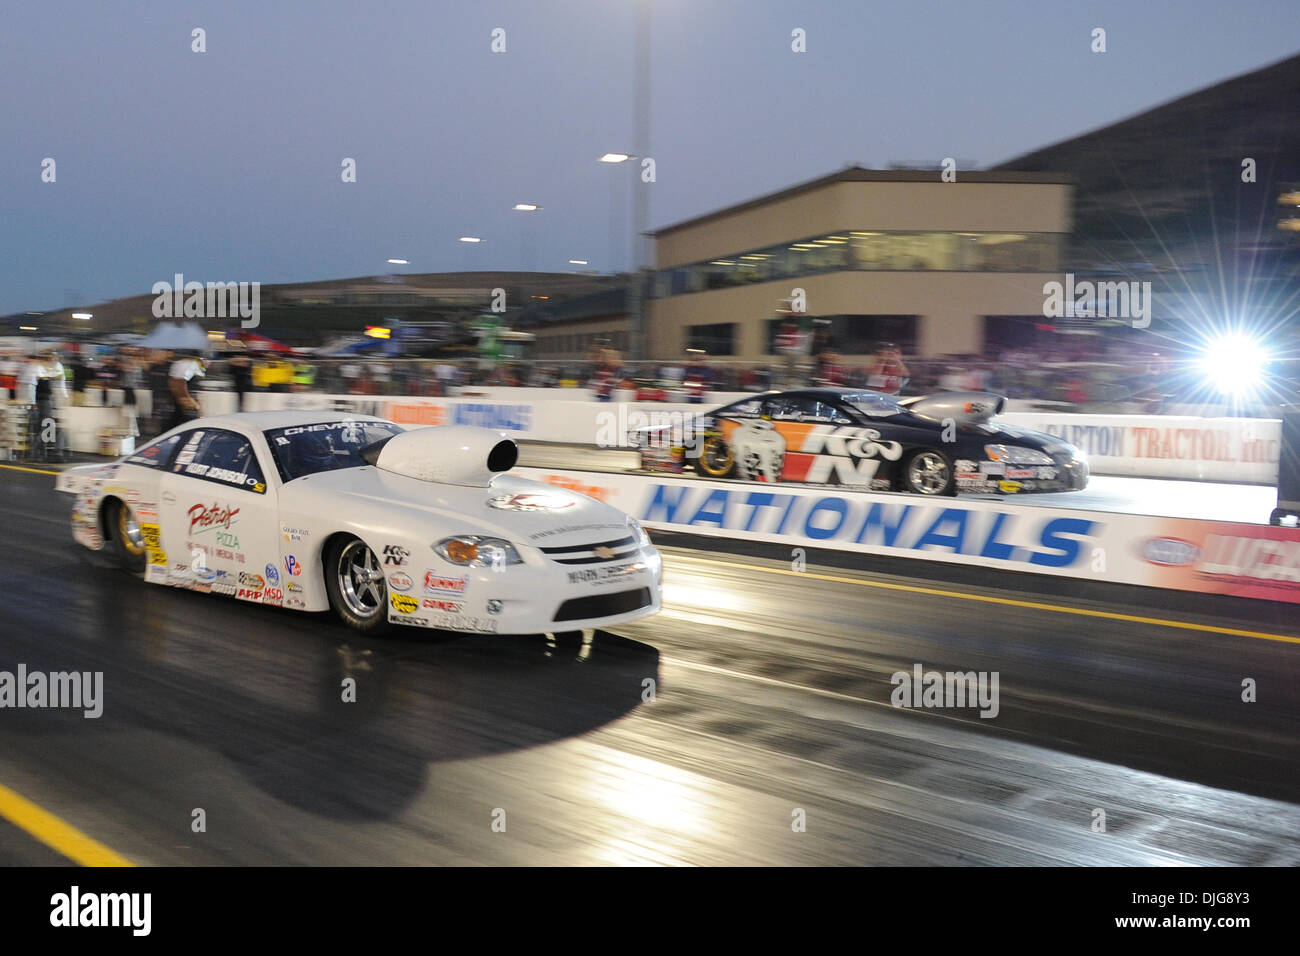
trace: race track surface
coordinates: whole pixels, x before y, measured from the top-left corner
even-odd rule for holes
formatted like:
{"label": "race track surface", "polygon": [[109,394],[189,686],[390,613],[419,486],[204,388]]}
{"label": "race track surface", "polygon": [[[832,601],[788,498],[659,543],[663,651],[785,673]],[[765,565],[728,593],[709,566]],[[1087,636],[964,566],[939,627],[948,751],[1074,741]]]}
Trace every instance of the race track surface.
{"label": "race track surface", "polygon": [[[142,584],[80,557],[67,528],[71,498],[54,493],[49,475],[0,469],[0,586],[0,669],[104,671],[105,704],[98,720],[67,711],[0,709],[0,785],[138,864],[1300,864],[1300,641],[1295,608],[1222,599],[1209,603],[1132,588],[1074,590],[1060,582],[960,570],[942,581],[905,562],[833,567],[814,554],[802,572],[784,554],[703,554],[665,536],[666,610],[655,618],[583,639],[473,637],[405,631],[383,638],[360,638],[332,619]],[[892,672],[923,670],[997,671],[1001,683],[998,715],[985,720],[974,710],[892,708]],[[0,796],[0,863],[69,862],[5,816]],[[1258,702],[1240,701],[1245,677],[1258,682]],[[340,700],[346,677],[357,680],[356,703]],[[205,812],[206,833],[191,830],[195,809]]]}

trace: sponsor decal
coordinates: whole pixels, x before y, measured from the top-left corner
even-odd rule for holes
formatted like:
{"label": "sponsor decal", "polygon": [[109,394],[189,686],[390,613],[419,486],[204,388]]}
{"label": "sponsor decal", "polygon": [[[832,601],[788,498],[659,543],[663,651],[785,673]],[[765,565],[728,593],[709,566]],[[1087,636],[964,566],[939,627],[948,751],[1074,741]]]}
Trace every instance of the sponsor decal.
{"label": "sponsor decal", "polygon": [[1024,564],[1039,568],[1086,568],[1091,549],[1100,541],[1103,523],[1081,514],[1038,513],[1040,509],[1001,510],[986,505],[966,506],[959,502],[872,500],[851,495],[783,493],[774,488],[713,487],[678,481],[646,483],[641,505],[628,508],[641,521],[653,527],[698,529],[716,534],[734,531],[774,540],[795,539],[897,554],[915,551],[917,557],[944,553],[976,559],[982,564]]}
{"label": "sponsor decal", "polygon": [[578,569],[569,571],[568,576],[569,583],[587,583],[599,586],[625,577],[646,570],[647,566],[644,562],[634,562],[625,564],[607,567]]}
{"label": "sponsor decal", "polygon": [[434,628],[464,632],[491,634],[498,633],[498,619],[487,617],[470,617],[448,614],[435,614],[425,619],[426,625]]}
{"label": "sponsor decal", "polygon": [[260,590],[265,587],[265,582],[261,575],[249,572],[241,572],[238,577],[239,584],[244,587]]}
{"label": "sponsor decal", "polygon": [[997,483],[999,489],[1005,493],[1014,493],[1020,491],[1022,486],[1020,482],[1003,480]]}
{"label": "sponsor decal", "polygon": [[626,525],[615,523],[591,523],[586,524],[563,526],[533,533],[529,535],[530,540],[534,540],[553,536],[588,531],[616,529],[621,530],[626,530]]}
{"label": "sponsor decal", "polygon": [[1050,481],[1056,479],[1058,475],[1057,469],[1045,466],[1037,469],[1037,478]]}
{"label": "sponsor decal", "polygon": [[[216,538],[219,544],[227,548],[240,549],[240,542],[238,536],[228,532],[222,531],[216,531]],[[238,559],[242,562],[244,559],[241,554]]]}
{"label": "sponsor decal", "polygon": [[395,611],[405,614],[410,614],[416,612],[419,607],[419,600],[413,596],[398,594],[390,595],[390,604]]}
{"label": "sponsor decal", "polygon": [[500,495],[489,499],[487,503],[490,507],[501,510],[528,512],[557,512],[574,507],[577,502],[569,498],[554,494],[532,492],[509,495]]}
{"label": "sponsor decal", "polygon": [[290,555],[285,558],[285,564],[286,572],[291,576],[299,576],[302,572],[302,566],[294,555]]}
{"label": "sponsor decal", "polygon": [[280,579],[277,567],[273,564],[269,563],[265,565],[265,576],[267,581],[272,585],[278,585]]}
{"label": "sponsor decal", "polygon": [[401,592],[409,591],[413,585],[413,581],[410,576],[403,572],[399,572],[392,574],[389,578],[389,584],[392,589]]}
{"label": "sponsor decal", "polygon": [[293,581],[289,581],[286,585],[287,590],[292,593],[302,593],[303,589],[302,585]]}
{"label": "sponsor decal", "polygon": [[438,405],[402,403],[393,402],[388,404],[386,417],[395,423],[432,426],[446,424],[446,410]]}
{"label": "sponsor decal", "polygon": [[388,566],[403,566],[410,554],[409,550],[397,545],[386,545],[383,550],[384,558],[384,564]]}
{"label": "sponsor decal", "polygon": [[1165,537],[1150,537],[1138,542],[1137,549],[1140,556],[1149,563],[1166,567],[1177,567],[1192,564],[1200,555],[1200,549],[1192,542],[1181,538]]}
{"label": "sponsor decal", "polygon": [[282,589],[275,587],[269,587],[264,590],[263,595],[263,603],[278,606],[282,604],[284,595]]}
{"label": "sponsor decal", "polygon": [[228,531],[233,523],[235,518],[240,512],[239,508],[231,508],[214,502],[210,507],[200,503],[191,506],[187,511],[190,521],[189,535],[219,529]]}
{"label": "sponsor decal", "polygon": [[528,405],[516,405],[472,403],[459,403],[454,406],[453,417],[454,424],[506,430],[525,431],[531,427],[532,408]]}
{"label": "sponsor decal", "polygon": [[168,562],[166,554],[161,545],[161,537],[160,526],[156,524],[141,524],[139,528],[148,554],[148,561],[151,566],[160,566],[165,568]]}
{"label": "sponsor decal", "polygon": [[259,493],[263,491],[265,486],[256,477],[247,475],[233,470],[195,463],[188,463],[183,470],[185,474],[249,488]]}
{"label": "sponsor decal", "polygon": [[989,461],[979,462],[979,471],[984,474],[996,476],[1003,475],[1006,469],[1006,463]]}
{"label": "sponsor decal", "polygon": [[399,616],[390,618],[392,623],[417,626],[428,626],[429,622],[427,618],[421,617]]}
{"label": "sponsor decal", "polygon": [[234,583],[226,581],[215,581],[212,586],[212,593],[224,595],[235,595],[239,589]]}
{"label": "sponsor decal", "polygon": [[300,598],[290,597],[285,599],[284,606],[291,608],[305,609],[305,602]]}
{"label": "sponsor decal", "polygon": [[431,598],[425,598],[422,603],[422,607],[442,612],[459,614],[463,609],[463,603],[450,600]]}
{"label": "sponsor decal", "polygon": [[1222,534],[1209,534],[1204,540],[1200,559],[1194,568],[1200,574],[1258,581],[1300,583],[1300,539],[1290,540]]}
{"label": "sponsor decal", "polygon": [[427,571],[424,580],[424,587],[427,592],[444,593],[456,595],[462,595],[466,592],[468,584],[468,575],[457,578],[444,577],[432,571]]}
{"label": "sponsor decal", "polygon": [[262,591],[259,589],[240,587],[236,592],[237,599],[259,602],[262,600]]}
{"label": "sponsor decal", "polygon": [[608,501],[612,494],[610,488],[589,484],[567,476],[553,475],[544,475],[540,478],[543,482],[567,489],[603,501]]}
{"label": "sponsor decal", "polygon": [[1008,479],[1017,479],[1032,478],[1036,473],[1036,469],[1008,466],[1005,470],[1005,477]]}
{"label": "sponsor decal", "polygon": [[165,561],[161,564],[155,564],[151,563],[146,567],[145,576],[145,582],[152,583],[164,584],[168,583],[168,572]]}
{"label": "sponsor decal", "polygon": [[309,532],[305,529],[282,525],[281,531],[285,541],[290,542],[300,541],[305,539],[309,536]]}

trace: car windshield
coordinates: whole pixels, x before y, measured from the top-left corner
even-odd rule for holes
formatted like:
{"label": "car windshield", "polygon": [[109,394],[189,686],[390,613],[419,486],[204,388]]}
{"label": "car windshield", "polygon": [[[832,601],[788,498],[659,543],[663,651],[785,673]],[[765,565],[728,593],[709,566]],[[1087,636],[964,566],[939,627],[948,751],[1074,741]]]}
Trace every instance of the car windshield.
{"label": "car windshield", "polygon": [[359,453],[366,445],[403,432],[400,426],[386,422],[362,421],[338,421],[265,430],[265,435],[283,481],[287,482],[303,476],[325,471],[357,467],[366,464]]}
{"label": "car windshield", "polygon": [[893,397],[875,392],[864,392],[860,393],[845,394],[840,397],[842,402],[851,406],[867,416],[875,418],[892,416],[900,413],[902,409]]}

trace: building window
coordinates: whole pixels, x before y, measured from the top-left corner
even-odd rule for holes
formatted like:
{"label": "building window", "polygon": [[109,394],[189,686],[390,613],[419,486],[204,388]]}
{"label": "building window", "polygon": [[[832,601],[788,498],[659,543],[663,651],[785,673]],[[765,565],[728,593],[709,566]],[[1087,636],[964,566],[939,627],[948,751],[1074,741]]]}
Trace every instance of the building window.
{"label": "building window", "polygon": [[[871,353],[879,342],[895,343],[905,354],[914,354],[919,317],[915,315],[861,315],[803,316],[799,324],[813,332],[812,354],[827,350],[848,355],[865,355]],[[788,320],[784,317],[766,320],[766,354],[776,354],[776,340],[782,325]]]}
{"label": "building window", "polygon": [[844,231],[672,268],[655,273],[649,289],[654,298],[727,288],[750,283],[789,279],[843,270],[921,271],[1058,272],[1063,234]]}
{"label": "building window", "polygon": [[736,323],[715,323],[711,324],[686,326],[686,348],[701,350],[711,356],[729,356],[735,354],[735,337]]}

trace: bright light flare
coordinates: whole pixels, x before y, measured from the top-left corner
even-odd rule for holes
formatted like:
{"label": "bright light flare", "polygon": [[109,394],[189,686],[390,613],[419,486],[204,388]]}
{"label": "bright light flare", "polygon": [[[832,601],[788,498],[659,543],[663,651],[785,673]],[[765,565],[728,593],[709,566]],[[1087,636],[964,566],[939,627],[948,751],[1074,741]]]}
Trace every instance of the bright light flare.
{"label": "bright light flare", "polygon": [[1249,335],[1238,333],[1231,333],[1214,338],[1206,343],[1199,361],[1199,367],[1209,384],[1223,394],[1235,397],[1244,397],[1260,389],[1271,356],[1261,341]]}

